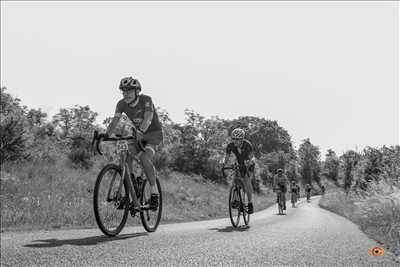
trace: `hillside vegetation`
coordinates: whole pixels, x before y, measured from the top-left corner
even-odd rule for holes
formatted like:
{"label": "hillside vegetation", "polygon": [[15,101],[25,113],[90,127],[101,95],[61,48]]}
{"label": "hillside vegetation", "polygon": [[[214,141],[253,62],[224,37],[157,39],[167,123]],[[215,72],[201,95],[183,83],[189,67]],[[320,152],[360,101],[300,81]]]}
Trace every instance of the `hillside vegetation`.
{"label": "hillside vegetation", "polygon": [[[333,185],[330,193],[326,194],[320,201],[320,206],[350,219],[372,238],[376,240],[395,253],[400,257],[400,146],[389,148],[385,147],[378,149],[366,148],[361,154],[354,151],[349,151],[341,157],[338,166],[340,171],[335,179],[332,179]],[[331,157],[331,166],[335,166],[332,163],[335,159]]]}

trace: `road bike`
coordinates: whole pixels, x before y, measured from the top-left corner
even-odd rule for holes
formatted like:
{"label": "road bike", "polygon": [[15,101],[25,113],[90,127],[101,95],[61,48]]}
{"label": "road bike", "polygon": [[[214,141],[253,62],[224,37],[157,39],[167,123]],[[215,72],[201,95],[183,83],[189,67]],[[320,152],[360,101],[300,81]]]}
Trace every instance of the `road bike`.
{"label": "road bike", "polygon": [[[154,232],[159,225],[162,213],[162,192],[159,180],[156,177],[156,186],[159,196],[159,204],[157,208],[151,207],[150,202],[151,191],[149,180],[145,177],[139,157],[144,151],[145,143],[144,141],[139,142],[136,137],[137,129],[132,127],[132,135],[126,136],[106,137],[96,131],[94,133],[92,144],[100,155],[103,155],[99,145],[103,142],[114,142],[119,159],[119,164],[109,163],[103,167],[97,177],[94,190],[93,202],[95,218],[98,226],[103,233],[108,236],[116,236],[121,232],[126,223],[129,211],[133,218],[139,213],[142,224],[146,231],[150,232]],[[135,172],[137,175],[129,173],[128,163],[134,165],[138,168]],[[128,149],[129,145],[135,146],[138,152],[134,156]],[[134,162],[128,162],[128,155],[132,156]]]}
{"label": "road bike", "polygon": [[[238,178],[240,175],[240,169],[238,164],[233,164],[233,165],[222,168],[222,173],[224,178],[228,177],[227,176],[224,170],[232,170],[232,175],[234,175],[233,183],[232,183],[229,194],[229,203],[228,201],[229,209],[229,214],[231,222],[233,227],[237,228],[239,225],[241,215],[245,225],[248,225],[250,220],[250,215],[248,212],[248,203],[249,203],[247,194],[242,179]],[[249,175],[248,169],[246,166],[246,171],[245,175]]]}

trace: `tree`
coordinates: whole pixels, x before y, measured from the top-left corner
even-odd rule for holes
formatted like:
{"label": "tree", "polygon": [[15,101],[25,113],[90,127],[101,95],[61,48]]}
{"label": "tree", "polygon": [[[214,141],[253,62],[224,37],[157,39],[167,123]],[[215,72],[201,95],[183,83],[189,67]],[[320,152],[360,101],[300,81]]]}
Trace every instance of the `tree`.
{"label": "tree", "polygon": [[244,128],[246,132],[246,135],[250,142],[256,147],[258,156],[262,153],[266,154],[271,152],[282,151],[290,155],[291,159],[295,159],[295,152],[294,152],[290,136],[285,129],[278,125],[277,121],[273,121],[262,118],[255,117],[249,116],[244,116],[232,121],[228,134],[235,128],[238,127]]}
{"label": "tree", "polygon": [[70,136],[70,133],[73,126],[72,125],[73,117],[74,115],[72,110],[70,109],[61,108],[59,112],[55,115],[53,117],[53,123],[62,130],[64,137],[64,138]]}
{"label": "tree", "polygon": [[29,156],[26,150],[29,141],[29,137],[26,132],[26,107],[21,107],[20,103],[20,99],[12,97],[10,94],[6,93],[7,87],[1,87],[0,108],[1,106],[0,115],[0,164],[7,160],[17,160]]}
{"label": "tree", "polygon": [[339,159],[336,154],[332,149],[328,149],[327,154],[325,156],[325,161],[323,164],[323,175],[334,182],[336,184],[338,184],[339,168]]}
{"label": "tree", "polygon": [[300,171],[303,183],[308,184],[306,183],[312,184],[312,181],[315,181],[319,183],[319,175],[320,169],[319,165],[320,157],[320,153],[319,148],[311,143],[309,139],[305,139],[299,148],[298,155],[299,155]]}
{"label": "tree", "polygon": [[357,152],[352,150],[347,150],[341,157],[340,155],[341,168],[343,169],[344,175],[344,188],[346,192],[347,193],[348,193],[352,185],[353,181],[353,173],[352,173],[361,157]]}
{"label": "tree", "polygon": [[94,123],[98,114],[98,113],[91,110],[89,106],[84,106],[76,105],[72,108],[66,109],[64,108],[60,109],[59,113],[53,116],[53,123],[63,131],[64,137],[83,136],[91,136],[93,131],[96,127]]}

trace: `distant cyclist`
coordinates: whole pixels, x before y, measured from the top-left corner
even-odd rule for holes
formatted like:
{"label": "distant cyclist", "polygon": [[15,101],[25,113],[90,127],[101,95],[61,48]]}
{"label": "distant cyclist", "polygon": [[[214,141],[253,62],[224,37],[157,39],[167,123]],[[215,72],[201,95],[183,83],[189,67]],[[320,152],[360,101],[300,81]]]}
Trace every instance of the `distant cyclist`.
{"label": "distant cyclist", "polygon": [[[283,209],[286,210],[286,195],[288,183],[288,179],[286,175],[284,173],[282,169],[278,169],[276,174],[273,179],[273,188],[275,192],[278,188],[282,193],[283,191],[282,197],[283,195],[283,201],[284,205]],[[277,193],[277,202],[279,201],[279,197]]]}
{"label": "distant cyclist", "polygon": [[296,180],[292,180],[290,185],[291,199],[293,208],[294,207],[296,202],[297,202],[298,196],[298,186],[296,182]]}
{"label": "distant cyclist", "polygon": [[310,184],[306,184],[304,189],[305,189],[306,194],[307,198],[307,201],[310,201],[311,193],[311,188]]}
{"label": "distant cyclist", "polygon": [[325,187],[324,185],[321,185],[321,194],[324,195],[325,193],[326,188]]}
{"label": "distant cyclist", "polygon": [[[155,153],[155,147],[162,142],[163,138],[162,127],[153,103],[151,97],[143,94],[139,94],[141,90],[141,86],[138,80],[131,77],[125,77],[120,82],[119,89],[121,90],[123,97],[117,104],[114,116],[107,129],[106,135],[112,135],[123,113],[125,113],[127,116],[137,128],[137,139],[142,140],[145,145],[145,151],[140,156],[140,160],[147,178],[149,180],[151,192],[150,203],[150,207],[153,209],[157,209],[159,201],[159,195],[155,185],[156,179],[155,169],[152,161]],[[134,145],[130,145],[129,149],[134,155],[136,149]],[[133,172],[131,164],[128,164],[131,173]],[[130,154],[128,154],[130,162],[133,160]]]}
{"label": "distant cyclist", "polygon": [[248,213],[252,214],[254,210],[252,200],[252,188],[251,179],[254,175],[254,168],[255,164],[254,153],[252,144],[248,140],[244,139],[245,135],[245,131],[240,128],[235,128],[231,133],[232,142],[227,145],[226,149],[226,153],[223,164],[223,168],[227,164],[232,152],[236,157],[240,171],[240,176],[243,180],[243,183],[249,200],[248,207]]}

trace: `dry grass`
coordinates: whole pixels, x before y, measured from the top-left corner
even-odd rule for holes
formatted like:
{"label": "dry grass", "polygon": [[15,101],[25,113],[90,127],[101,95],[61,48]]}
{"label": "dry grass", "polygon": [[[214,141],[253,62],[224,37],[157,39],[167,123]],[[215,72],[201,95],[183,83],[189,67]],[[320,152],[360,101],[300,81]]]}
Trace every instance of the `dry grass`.
{"label": "dry grass", "polygon": [[392,250],[396,255],[400,255],[400,190],[381,183],[371,190],[367,195],[363,197],[352,194],[347,195],[339,190],[325,195],[318,204],[322,207],[348,218],[359,226],[364,232],[372,238],[382,243],[386,248]]}
{"label": "dry grass", "polygon": [[[72,168],[64,158],[53,162],[34,162],[19,164],[3,164],[1,171],[1,192],[0,196],[1,206],[1,230],[42,229],[66,227],[96,227],[92,204],[93,188],[97,174],[104,163],[98,160],[90,170]],[[185,175],[175,172],[162,171],[158,174],[163,188],[164,208],[162,222],[176,222],[209,219],[219,218],[228,216],[227,202],[229,190],[228,186],[213,183],[195,175]],[[259,210],[267,207],[274,203],[273,194],[254,196],[255,209]],[[140,220],[130,219],[127,224],[136,224]]]}

